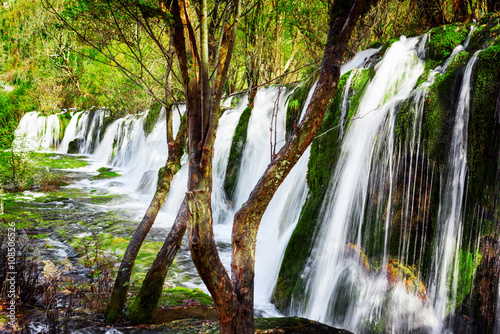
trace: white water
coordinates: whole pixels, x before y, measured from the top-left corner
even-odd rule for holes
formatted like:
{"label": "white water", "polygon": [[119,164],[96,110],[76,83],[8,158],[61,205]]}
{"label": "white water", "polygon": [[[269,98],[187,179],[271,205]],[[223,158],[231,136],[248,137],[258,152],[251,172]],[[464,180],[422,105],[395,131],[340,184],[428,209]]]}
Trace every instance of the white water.
{"label": "white water", "polygon": [[[383,309],[383,300],[389,285],[384,274],[373,277],[366,275],[356,261],[344,257],[345,246],[353,239],[359,247],[367,195],[372,159],[375,154],[381,154],[386,157],[378,160],[380,170],[392,171],[392,161],[394,121],[397,104],[409,96],[418,78],[423,71],[423,64],[416,54],[417,38],[408,39],[403,38],[391,46],[380,63],[375,67],[376,75],[368,86],[355,116],[348,129],[343,142],[339,159],[322,208],[320,238],[311,260],[314,266],[304,273],[304,278],[308,278],[306,307],[299,305],[295,306],[299,313],[309,318],[337,325],[358,332],[366,323],[380,317],[382,311],[387,321],[397,331],[398,327],[399,311],[412,318],[413,324],[428,322],[430,315],[423,313],[421,305],[407,302],[412,297],[397,287],[391,293],[388,303],[400,310],[394,314]],[[336,302],[342,295],[350,300],[343,305]],[[381,177],[389,183],[393,176],[385,174]],[[332,311],[338,310],[342,313],[332,317]],[[355,294],[358,298],[348,298],[349,294]]]}
{"label": "white water", "polygon": [[46,117],[41,115],[37,112],[28,112],[21,120],[15,132],[15,139],[13,143],[14,149],[23,150],[28,150],[47,151],[59,144],[59,120],[57,115],[51,115]]}
{"label": "white water", "polygon": [[[434,308],[438,318],[443,319],[447,312],[447,308],[453,309],[458,278],[458,270],[456,254],[459,250],[463,227],[462,213],[466,176],[467,143],[470,91],[470,79],[473,67],[477,59],[478,50],[468,63],[464,74],[455,116],[455,123],[452,134],[451,145],[448,155],[448,163],[450,167],[444,175],[442,192],[437,222],[438,230],[438,237],[434,245],[435,252],[433,256],[434,261],[432,270],[433,274],[430,287],[430,296],[434,303]],[[448,297],[450,285],[452,289],[452,299]],[[441,327],[436,327],[434,333],[441,333]]]}
{"label": "white water", "polygon": [[[433,81],[434,76],[444,72],[452,57],[462,50],[459,46],[442,68],[437,68],[420,90],[411,93],[418,77],[423,72],[423,63],[416,57],[425,55],[425,41],[403,38],[391,47],[376,68],[376,75],[368,87],[353,122],[345,129],[341,155],[323,212],[323,226],[320,233],[324,238],[318,245],[304,279],[309,279],[307,307],[299,303],[293,306],[298,314],[355,331],[368,330],[380,322],[385,322],[387,330],[397,333],[420,327],[430,327],[439,333],[448,303],[444,287],[453,267],[455,245],[444,237],[447,233],[459,235],[462,229],[455,225],[445,229],[434,271],[433,286],[429,294],[431,303],[418,298],[401,284],[389,284],[385,270],[370,274],[355,259],[345,256],[343,247],[351,241],[360,247],[370,181],[379,192],[389,190],[385,196],[391,199],[395,171],[400,167],[413,178],[405,189],[405,221],[410,221],[421,195],[415,193],[419,160],[422,110],[427,88]],[[110,166],[124,175],[112,180],[83,181],[77,186],[112,193],[127,193],[130,199],[111,208],[132,211],[140,219],[154,191],[158,170],[166,160],[165,119],[162,115],[152,133],[147,136],[142,129],[145,115],[131,115],[115,121],[102,133],[102,125],[107,112],[98,110],[90,121],[88,112],[75,112],[57,151],[66,152],[70,141],[79,137],[85,140],[79,152],[87,154],[96,162],[84,170],[95,172],[100,166]],[[221,116],[214,149],[212,202],[216,236],[223,263],[229,269],[231,226],[235,211],[243,204],[270,161],[270,133],[271,115],[279,89],[272,87],[258,91],[250,121],[247,141],[233,203],[228,203],[222,187],[232,138],[241,113],[247,104],[244,100],[235,110],[228,110]],[[256,249],[255,306],[260,315],[280,315],[270,302],[284,251],[297,222],[308,191],[305,179],[309,154],[308,149],[277,191],[262,220]],[[33,148],[48,149],[57,145],[59,133],[52,116],[52,122],[36,113],[25,115],[19,127],[19,141]],[[154,227],[170,227],[186,192],[187,175],[186,156],[182,167],[173,179],[170,192]],[[407,146],[394,156],[394,127],[397,105],[412,94],[415,104],[412,134]],[[281,92],[277,125],[277,152],[284,142],[284,114],[286,94]],[[371,49],[359,54],[342,68],[342,73],[364,65],[379,49]],[[383,263],[388,262],[389,214],[379,223],[384,225],[383,245],[384,249]],[[410,255],[410,241],[401,239],[399,256],[403,263]],[[353,71],[345,88],[343,117],[348,113],[349,83],[357,71]],[[433,177],[432,167],[421,171],[420,183],[428,183]],[[390,200],[379,204],[377,218],[392,210]],[[178,128],[179,118],[175,112],[174,127]],[[460,111],[465,115],[467,102],[464,95],[464,110]],[[461,195],[457,195],[456,202],[461,204]],[[459,152],[465,156],[463,143]],[[442,263],[438,261],[442,256],[447,260]],[[400,156],[411,157],[408,162]],[[458,274],[455,269],[454,283]]]}

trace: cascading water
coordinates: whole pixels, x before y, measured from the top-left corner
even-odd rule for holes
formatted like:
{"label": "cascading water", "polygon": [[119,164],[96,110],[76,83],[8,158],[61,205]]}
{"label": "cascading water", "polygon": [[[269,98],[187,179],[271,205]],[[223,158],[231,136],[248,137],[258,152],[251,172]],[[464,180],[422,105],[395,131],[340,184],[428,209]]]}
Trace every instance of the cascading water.
{"label": "cascading water", "polygon": [[12,146],[16,149],[25,150],[27,149],[44,151],[49,150],[59,144],[59,134],[60,130],[59,123],[59,119],[57,115],[51,115],[46,117],[37,112],[28,112],[21,120],[15,132],[15,139]]}
{"label": "cascading water", "polygon": [[[444,176],[442,192],[438,216],[438,228],[437,239],[435,243],[435,250],[430,289],[430,296],[434,303],[434,307],[438,318],[443,319],[449,308],[453,309],[458,278],[457,254],[460,247],[463,225],[462,219],[463,207],[463,201],[466,177],[467,140],[469,111],[470,89],[470,80],[473,67],[477,59],[479,51],[473,55],[468,63],[464,74],[455,116],[455,123],[452,134],[451,145],[448,155],[448,163],[449,169]],[[448,291],[451,286],[453,295],[450,300]],[[436,328],[435,333],[441,332],[441,328]]]}
{"label": "cascading water", "polygon": [[[317,233],[320,237],[302,277],[305,285],[306,299],[292,301],[291,312],[357,332],[372,332],[382,328],[385,332],[402,333],[417,330],[443,332],[443,321],[455,302],[448,295],[457,289],[457,252],[461,242],[467,135],[468,93],[472,70],[477,54],[468,63],[462,82],[451,149],[447,161],[449,172],[441,175],[441,202],[436,240],[428,240],[427,225],[419,225],[416,233],[412,224],[416,217],[425,222],[430,214],[430,200],[436,171],[425,155],[422,140],[422,118],[428,87],[453,64],[453,58],[467,46],[457,46],[443,65],[430,72],[427,81],[414,90],[418,78],[424,70],[425,44],[430,35],[420,38],[403,38],[390,47],[375,68],[375,75],[367,85],[355,116],[349,116],[351,86],[362,72],[354,69],[365,65],[379,49],[370,49],[362,52],[342,67],[342,74],[353,69],[345,85],[340,120],[341,153],[321,211],[321,228]],[[133,218],[141,219],[155,189],[158,169],[164,164],[167,154],[165,117],[162,113],[151,133],[147,134],[143,131],[146,115],[129,115],[107,125],[105,109],[89,112],[74,112],[58,149],[62,154],[67,152],[71,142],[77,139],[77,153],[89,155],[96,163],[83,170],[95,173],[98,167],[111,166],[123,175],[110,180],[83,180],[76,186],[104,193],[126,193],[129,198],[113,207],[135,212]],[[247,103],[244,99],[236,108],[226,110],[220,118],[214,149],[212,201],[215,233],[223,264],[229,269],[231,230],[234,214],[245,201],[270,161],[270,124],[276,110],[276,152],[283,145],[285,136],[284,112],[287,93],[275,87],[258,90],[249,124],[247,139],[242,154],[243,159],[232,204],[228,202],[223,187],[229,153],[236,126]],[[306,179],[309,148],[279,188],[263,217],[257,240],[255,290],[255,307],[259,315],[279,315],[271,301],[284,251],[297,222],[308,192]],[[33,149],[57,147],[61,135],[58,116],[43,117],[38,113],[28,113],[22,120],[16,133],[18,143]],[[187,180],[187,157],[183,157],[183,166],[173,179],[170,191],[154,227],[170,227],[184,197]],[[405,102],[411,110],[405,142],[398,143],[395,130],[397,113]],[[410,287],[391,273],[398,264],[413,264],[416,285]],[[369,269],[362,255],[364,244],[370,239],[377,239],[381,253]],[[431,277],[423,277],[419,271],[424,255],[424,246],[431,242],[435,242]],[[178,128],[180,117],[174,112],[174,128]],[[187,282],[185,286],[200,287],[197,283]],[[374,227],[380,229],[375,236],[370,234]],[[429,293],[421,283],[425,279]],[[394,207],[398,200],[402,207]]]}
{"label": "cascading water", "polygon": [[[302,207],[306,199],[308,190],[306,178],[308,162],[310,154],[310,146],[298,161],[273,197],[262,219],[258,233],[256,250],[255,295],[256,310],[261,314],[267,316],[279,316],[280,314],[271,302],[284,252],[298,221]],[[359,53],[352,59],[341,67],[341,75],[349,71],[356,72],[356,68],[362,68],[379,49],[369,49]],[[316,87],[315,83],[310,90],[299,118],[299,122],[302,120]],[[350,99],[346,93],[345,100]]]}
{"label": "cascading water", "polygon": [[[369,181],[373,158],[377,157],[378,183],[388,184],[391,178],[393,142],[394,134],[394,121],[398,105],[409,96],[418,78],[423,71],[423,63],[418,57],[415,49],[419,38],[402,39],[392,45],[376,68],[375,76],[367,88],[358,110],[345,135],[339,159],[323,207],[321,216],[322,224],[317,248],[312,256],[313,267],[303,275],[308,282],[306,289],[307,296],[306,307],[296,306],[298,313],[323,322],[332,323],[351,330],[358,331],[381,318],[382,314],[396,331],[400,325],[395,316],[384,309],[384,298],[391,298],[399,306],[408,305],[407,294],[395,290],[406,290],[399,287],[393,290],[393,295],[385,295],[389,284],[385,275],[381,274],[371,277],[364,272],[362,266],[347,255],[345,246],[351,241],[360,247]],[[421,323],[423,315],[428,322],[427,314],[423,314],[418,306],[410,310],[407,306],[406,311],[409,317],[413,317],[414,323]]]}
{"label": "cascading water", "polygon": [[[430,208],[434,169],[429,163],[422,145],[422,118],[428,90],[438,76],[444,74],[456,55],[460,54],[467,46],[470,34],[463,46],[457,46],[443,65],[430,72],[427,81],[414,90],[417,79],[423,71],[421,59],[425,58],[425,44],[429,36],[425,34],[417,47],[417,39],[403,39],[390,48],[375,69],[376,75],[369,84],[357,110],[344,134],[340,155],[325,198],[319,220],[321,224],[313,251],[301,277],[304,282],[305,297],[292,298],[289,312],[358,332],[371,332],[381,330],[394,333],[404,333],[420,330],[436,333],[442,332],[445,319],[455,307],[454,302],[458,285],[459,251],[462,236],[461,215],[464,209],[462,205],[464,193],[467,138],[467,119],[471,74],[478,52],[470,59],[463,76],[455,119],[455,128],[447,164],[449,173],[442,176],[440,208],[434,240],[426,240],[429,233],[427,224]],[[400,135],[395,133],[396,116],[401,108],[406,108],[406,122],[412,126],[404,131],[405,139],[396,145],[394,139]],[[426,245],[434,243],[430,278],[422,276],[420,272]],[[380,259],[373,262],[379,269],[370,268],[363,251],[366,245],[380,251]],[[344,89],[344,100],[339,106],[342,120],[348,111],[345,98],[355,74],[351,74]]]}

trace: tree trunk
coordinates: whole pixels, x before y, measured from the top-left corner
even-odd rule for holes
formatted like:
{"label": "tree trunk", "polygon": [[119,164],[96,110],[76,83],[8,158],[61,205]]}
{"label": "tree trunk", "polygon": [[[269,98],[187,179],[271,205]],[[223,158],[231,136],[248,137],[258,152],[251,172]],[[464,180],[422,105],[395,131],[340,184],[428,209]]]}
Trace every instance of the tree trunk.
{"label": "tree trunk", "polygon": [[211,198],[211,192],[207,191],[197,190],[198,191],[186,193],[189,214],[188,233],[188,237],[190,249],[193,261],[201,278],[207,287],[214,301],[218,315],[221,333],[237,333],[231,329],[233,319],[235,318],[237,306],[234,291],[229,277],[219,257],[215,244],[212,223]]}
{"label": "tree trunk", "polygon": [[330,100],[335,93],[340,75],[340,68],[342,59],[352,32],[358,19],[365,7],[365,0],[356,0],[349,11],[336,11],[336,18],[331,18],[331,25],[325,50],[318,83],[310,103],[307,108],[305,117],[295,133],[275,157],[255,187],[246,203],[236,214],[234,219],[232,248],[233,252],[232,273],[231,279],[236,291],[236,297],[239,303],[238,311],[233,322],[242,325],[238,333],[254,333],[253,305],[255,252],[256,238],[259,225],[262,217],[275,192],[303,153],[313,140],[322,123]]}
{"label": "tree trunk", "polygon": [[453,8],[454,12],[454,21],[462,22],[463,21],[467,20],[469,17],[468,4],[467,0],[454,0]]}
{"label": "tree trunk", "polygon": [[184,200],[169,234],[149,271],[135,300],[129,309],[128,320],[136,324],[150,322],[160,299],[163,286],[167,272],[181,246],[182,240],[186,230],[186,223],[188,218],[186,201]]}
{"label": "tree trunk", "polygon": [[136,257],[145,238],[152,226],[169,190],[173,177],[180,167],[180,160],[182,155],[186,134],[186,125],[183,119],[175,141],[172,143],[168,143],[169,148],[167,161],[165,166],[159,171],[159,179],[154,196],[142,220],[133,235],[128,245],[119,268],[111,296],[105,312],[105,318],[106,322],[114,322],[121,318],[127,296],[130,278]]}

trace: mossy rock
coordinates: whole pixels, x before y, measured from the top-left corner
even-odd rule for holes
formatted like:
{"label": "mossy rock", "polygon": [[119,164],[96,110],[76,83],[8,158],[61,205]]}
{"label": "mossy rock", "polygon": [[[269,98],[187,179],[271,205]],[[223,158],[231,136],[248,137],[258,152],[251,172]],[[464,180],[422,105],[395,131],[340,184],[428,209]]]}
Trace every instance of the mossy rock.
{"label": "mossy rock", "polygon": [[99,136],[99,141],[103,141],[102,140],[107,129],[116,119],[115,117],[105,117],[102,124]]}
{"label": "mossy rock", "polygon": [[469,183],[469,191],[475,201],[492,211],[498,196],[499,189],[497,176],[500,171],[498,164],[498,154],[500,147],[500,130],[498,114],[500,110],[500,45],[487,48],[479,54],[474,70],[474,74],[471,87],[471,100],[469,116],[467,156]]}
{"label": "mossy rock", "polygon": [[344,334],[348,334],[352,333],[343,329],[338,329],[319,322],[297,317],[283,317],[279,318],[255,318],[255,328],[261,331],[268,330],[274,330],[278,333],[297,334],[301,333],[308,334],[318,333]]}
{"label": "mossy rock", "polygon": [[442,152],[447,152],[454,124],[454,117],[459,96],[463,76],[463,72],[470,55],[468,52],[463,51],[456,56],[451,62],[447,71],[443,74],[437,76],[434,82],[429,88],[427,97],[425,101],[422,129],[422,136],[424,141],[425,149],[429,157],[439,165],[443,165],[446,155]]}
{"label": "mossy rock", "polygon": [[65,131],[72,117],[71,114],[72,113],[67,112],[56,114],[59,119],[60,126],[59,129],[59,141],[61,141],[63,139]]}
{"label": "mossy rock", "polygon": [[241,165],[242,155],[246,142],[249,121],[253,108],[247,107],[241,115],[237,126],[234,133],[229,156],[224,183],[224,189],[229,200],[232,200],[236,186]]}
{"label": "mossy rock", "polygon": [[99,174],[93,178],[96,179],[103,179],[117,177],[122,175],[116,172],[113,172],[111,168],[107,167],[102,167],[98,169]]}
{"label": "mossy rock", "polygon": [[184,304],[184,300],[197,300],[202,306],[206,306],[213,305],[213,301],[211,296],[205,293],[198,288],[192,289],[185,287],[176,287],[171,289],[167,289],[162,293],[163,295],[160,301],[160,305],[165,306],[178,306]]}
{"label": "mossy rock", "polygon": [[444,61],[452,52],[455,47],[465,41],[469,33],[469,27],[462,23],[455,23],[447,25],[434,28],[430,32],[430,37],[427,46],[427,56],[431,59],[437,61]]}
{"label": "mossy rock", "polygon": [[299,120],[300,115],[305,105],[307,97],[312,85],[306,82],[301,84],[294,89],[293,93],[288,96],[286,103],[287,103],[286,116],[286,137],[289,138],[293,134],[294,130],[294,126],[296,126]]}
{"label": "mossy rock", "polygon": [[161,103],[156,102],[151,108],[148,112],[145,120],[143,125],[143,129],[146,134],[150,134],[154,128],[154,127],[157,122],[162,108],[160,104]]}
{"label": "mossy rock", "polygon": [[500,41],[500,13],[496,12],[497,13],[490,13],[486,15],[477,23],[477,29],[473,32],[469,47],[470,50],[476,50],[485,49],[489,47],[494,45],[498,45]]}
{"label": "mossy rock", "polygon": [[84,145],[85,141],[85,139],[81,137],[78,137],[69,142],[68,147],[67,153],[70,154],[77,154],[80,152],[80,148]]}

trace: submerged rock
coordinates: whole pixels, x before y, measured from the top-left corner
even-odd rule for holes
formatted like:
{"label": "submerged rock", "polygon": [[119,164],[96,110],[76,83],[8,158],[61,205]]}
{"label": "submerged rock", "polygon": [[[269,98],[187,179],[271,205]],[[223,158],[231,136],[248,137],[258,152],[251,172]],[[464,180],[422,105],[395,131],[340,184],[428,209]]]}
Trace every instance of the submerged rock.
{"label": "submerged rock", "polygon": [[69,142],[68,146],[68,150],[67,153],[70,154],[77,154],[80,152],[80,148],[82,148],[83,147],[85,143],[85,139],[83,137],[79,137]]}

